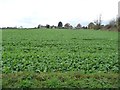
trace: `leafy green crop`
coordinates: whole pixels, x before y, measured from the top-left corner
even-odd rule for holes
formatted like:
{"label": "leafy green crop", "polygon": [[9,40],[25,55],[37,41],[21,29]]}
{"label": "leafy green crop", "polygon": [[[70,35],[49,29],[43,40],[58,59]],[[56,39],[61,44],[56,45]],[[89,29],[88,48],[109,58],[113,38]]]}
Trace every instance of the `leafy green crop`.
{"label": "leafy green crop", "polygon": [[44,29],[46,30],[37,29],[39,30],[3,30],[2,33],[3,42],[2,43],[3,49],[2,58],[3,62],[2,71],[4,73],[12,73],[21,71],[25,71],[42,72],[59,72],[74,71],[78,71],[84,73],[108,72],[118,72],[118,36],[117,32],[100,31],[84,30],[56,30],[50,30]]}
{"label": "leafy green crop", "polygon": [[119,67],[118,62],[118,33],[116,32],[88,30],[76,30],[54,29],[29,29],[31,30],[23,29],[14,30],[10,29],[12,30],[2,30],[2,41],[0,44],[2,43],[2,48],[0,49],[4,52],[2,52],[2,76],[0,74],[0,77],[4,77],[3,78],[2,83],[2,87],[5,88],[60,88],[111,88],[115,88],[119,87],[118,82],[118,75],[119,77],[118,70],[119,72],[118,67]]}

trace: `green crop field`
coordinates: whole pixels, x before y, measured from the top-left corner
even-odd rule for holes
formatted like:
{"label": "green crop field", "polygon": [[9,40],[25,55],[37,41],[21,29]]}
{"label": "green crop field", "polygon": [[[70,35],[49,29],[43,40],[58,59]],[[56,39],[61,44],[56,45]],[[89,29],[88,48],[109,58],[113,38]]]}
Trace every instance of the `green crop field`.
{"label": "green crop field", "polygon": [[3,76],[2,85],[4,87],[8,87],[20,88],[24,87],[35,88],[61,88],[65,87],[74,88],[74,87],[81,88],[116,88],[119,86],[118,83],[118,70],[119,72],[118,66],[119,68],[118,61],[118,32],[94,30],[84,30],[50,29],[19,29],[17,30],[2,30],[2,78]]}

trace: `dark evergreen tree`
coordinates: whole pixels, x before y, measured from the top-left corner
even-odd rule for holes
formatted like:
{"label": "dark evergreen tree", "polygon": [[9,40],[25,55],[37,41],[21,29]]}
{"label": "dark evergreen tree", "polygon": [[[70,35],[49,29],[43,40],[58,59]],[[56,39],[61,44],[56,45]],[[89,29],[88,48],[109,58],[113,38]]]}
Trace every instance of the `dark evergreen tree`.
{"label": "dark evergreen tree", "polygon": [[62,22],[60,21],[58,24],[58,28],[62,28],[63,26]]}
{"label": "dark evergreen tree", "polygon": [[41,25],[39,23],[38,28],[41,28]]}
{"label": "dark evergreen tree", "polygon": [[47,23],[46,28],[50,28],[50,24],[49,26]]}

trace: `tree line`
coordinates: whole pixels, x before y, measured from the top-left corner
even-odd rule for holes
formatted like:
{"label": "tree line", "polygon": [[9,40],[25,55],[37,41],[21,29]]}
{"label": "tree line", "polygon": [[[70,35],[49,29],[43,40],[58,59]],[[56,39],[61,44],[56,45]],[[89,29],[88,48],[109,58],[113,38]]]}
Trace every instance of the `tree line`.
{"label": "tree line", "polygon": [[[109,22],[108,24],[104,25],[102,25],[102,22],[101,17],[100,15],[99,19],[94,21],[95,22],[90,22],[87,26],[83,26],[79,23],[75,26],[77,27],[73,27],[70,23],[67,23],[63,25],[64,24],[60,21],[59,21],[57,26],[52,25],[51,27],[49,24],[47,24],[44,26],[40,24],[36,27],[32,28],[33,29],[48,28],[49,29],[50,28],[54,29],[52,28],[65,29],[89,29],[100,30],[98,29],[105,30],[113,31],[111,30],[120,31],[120,18],[119,16],[116,20],[114,19],[110,21]],[[17,27],[3,27],[0,29],[18,29]],[[20,26],[19,29],[23,29],[22,28],[24,27]]]}
{"label": "tree line", "polygon": [[75,26],[77,27],[73,27],[70,23],[66,23],[64,26],[63,24],[60,20],[60,22],[58,22],[58,26],[53,26],[55,25],[51,26],[47,24],[46,26],[43,26],[39,24],[37,28],[43,28],[41,27],[49,28],[53,28],[66,29],[88,29],[101,30],[99,29],[104,30],[114,31],[112,30],[116,31],[120,31],[120,18],[119,16],[116,20],[114,19],[110,20],[108,24],[104,25],[102,25],[102,22],[101,17],[100,15],[99,19],[94,21],[95,22],[91,22],[87,25],[89,26],[83,26],[79,23]]}

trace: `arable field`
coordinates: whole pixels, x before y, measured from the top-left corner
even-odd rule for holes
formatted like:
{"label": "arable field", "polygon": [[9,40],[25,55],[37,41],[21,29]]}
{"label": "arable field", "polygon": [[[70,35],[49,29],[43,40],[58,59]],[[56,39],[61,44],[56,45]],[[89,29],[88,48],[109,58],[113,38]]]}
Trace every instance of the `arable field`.
{"label": "arable field", "polygon": [[118,61],[118,32],[107,31],[93,30],[80,30],[58,29],[23,29],[19,29],[17,30],[2,30],[2,51],[3,49],[2,56],[2,84],[3,88],[24,88],[22,87],[36,88],[71,88],[118,88],[119,86],[118,81],[118,70],[119,72],[118,66],[119,68]]}

